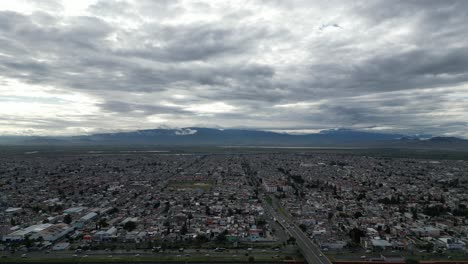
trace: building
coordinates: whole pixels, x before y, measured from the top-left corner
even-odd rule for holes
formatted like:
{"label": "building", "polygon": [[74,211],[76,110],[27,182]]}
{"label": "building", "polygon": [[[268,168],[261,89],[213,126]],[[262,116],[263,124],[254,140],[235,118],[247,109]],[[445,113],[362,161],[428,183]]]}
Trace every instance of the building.
{"label": "building", "polygon": [[117,228],[113,227],[112,227],[107,230],[103,230],[96,232],[93,237],[94,240],[103,241],[107,241],[114,237],[117,232]]}
{"label": "building", "polygon": [[449,250],[464,250],[465,248],[465,243],[461,240],[456,238],[446,237],[442,237],[444,238],[439,238],[438,241],[440,241],[445,248]]}
{"label": "building", "polygon": [[74,231],[74,228],[64,223],[60,223],[58,224],[52,225],[38,232],[33,234],[31,237],[33,239],[37,239],[42,237],[43,240],[53,242],[57,240]]}
{"label": "building", "polygon": [[17,241],[21,241],[25,239],[26,237],[27,236],[32,235],[36,233],[38,233],[54,225],[52,224],[36,224],[38,225],[33,225],[26,228],[17,230],[9,234],[4,236],[2,240],[5,242]]}

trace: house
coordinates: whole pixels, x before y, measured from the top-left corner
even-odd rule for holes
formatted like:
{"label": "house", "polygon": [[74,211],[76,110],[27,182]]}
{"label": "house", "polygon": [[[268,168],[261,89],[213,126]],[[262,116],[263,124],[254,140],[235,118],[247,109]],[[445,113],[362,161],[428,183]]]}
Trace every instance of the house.
{"label": "house", "polygon": [[415,235],[425,237],[434,237],[436,238],[440,236],[440,229],[435,227],[429,226],[425,226],[427,227],[414,228],[410,230],[415,234]]}
{"label": "house", "polygon": [[465,248],[465,243],[461,240],[456,238],[446,237],[442,237],[444,238],[439,238],[438,241],[440,241],[445,248],[449,250],[464,250]]}
{"label": "house", "polygon": [[382,239],[370,239],[370,242],[366,241],[365,246],[366,244],[366,248],[371,248],[374,250],[385,250],[392,247],[392,244],[386,240]]}
{"label": "house", "polygon": [[107,241],[114,237],[117,232],[117,228],[113,227],[112,227],[107,230],[102,230],[95,233],[93,237],[94,240],[103,241]]}

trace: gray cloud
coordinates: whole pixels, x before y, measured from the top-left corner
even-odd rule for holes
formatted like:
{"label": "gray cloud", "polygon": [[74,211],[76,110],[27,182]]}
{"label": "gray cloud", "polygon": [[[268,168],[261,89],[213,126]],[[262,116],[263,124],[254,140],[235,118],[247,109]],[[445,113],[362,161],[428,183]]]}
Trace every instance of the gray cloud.
{"label": "gray cloud", "polygon": [[[160,125],[184,126],[201,125],[271,129],[310,129],[340,127],[368,128],[381,127],[391,131],[407,131],[467,136],[465,123],[461,117],[468,115],[468,45],[464,38],[468,33],[468,2],[462,1],[359,1],[351,5],[338,1],[254,1],[241,5],[206,2],[160,1],[98,1],[80,14],[68,15],[63,13],[66,5],[60,1],[34,2],[35,12],[0,11],[0,82],[15,81],[43,89],[53,89],[86,97],[87,119],[43,113],[42,121],[17,122],[18,129],[35,129],[47,131],[47,120],[53,120],[50,129],[80,127],[94,131],[102,131],[102,114],[123,121],[105,125],[114,129],[148,128]],[[20,117],[7,113],[12,120]],[[40,103],[46,104],[48,99],[40,99]],[[148,122],[148,118],[161,121]]]}

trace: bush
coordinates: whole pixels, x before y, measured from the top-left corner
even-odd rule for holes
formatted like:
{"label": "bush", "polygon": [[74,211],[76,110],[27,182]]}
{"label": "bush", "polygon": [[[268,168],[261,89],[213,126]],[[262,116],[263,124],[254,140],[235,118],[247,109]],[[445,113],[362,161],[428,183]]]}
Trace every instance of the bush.
{"label": "bush", "polygon": [[129,232],[133,231],[136,227],[136,223],[132,221],[127,221],[129,222],[126,222],[123,228],[127,231]]}

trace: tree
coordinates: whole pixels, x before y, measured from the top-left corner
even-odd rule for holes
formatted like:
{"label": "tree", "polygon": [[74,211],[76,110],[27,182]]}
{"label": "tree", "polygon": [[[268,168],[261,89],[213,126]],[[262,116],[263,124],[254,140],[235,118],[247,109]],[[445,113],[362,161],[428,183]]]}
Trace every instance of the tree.
{"label": "tree", "polygon": [[228,216],[233,216],[234,215],[234,211],[230,208],[228,210]]}
{"label": "tree", "polygon": [[385,228],[385,233],[388,234],[392,233],[391,232],[391,230],[390,226],[387,225],[386,230]]}
{"label": "tree", "polygon": [[196,240],[198,242],[206,242],[210,240],[203,234],[199,234],[201,235],[197,235]]}
{"label": "tree", "polygon": [[170,207],[170,203],[167,201],[166,200],[165,207],[163,210],[163,213],[167,213],[169,211]]}
{"label": "tree", "polygon": [[412,208],[411,210],[412,214],[412,218],[413,220],[417,220],[418,218],[418,213],[416,208]]}
{"label": "tree", "polygon": [[295,238],[291,236],[290,236],[287,241],[288,244],[295,244],[296,240],[296,238]]}
{"label": "tree", "polygon": [[227,230],[225,230],[225,231],[221,233],[216,237],[216,241],[220,243],[222,243],[226,241],[227,239],[226,234],[227,236]]}
{"label": "tree", "polygon": [[33,245],[33,241],[31,239],[29,235],[25,237],[24,243],[27,248],[29,248]]}
{"label": "tree", "polygon": [[64,223],[69,224],[72,222],[72,218],[70,214],[66,214],[63,220]]}
{"label": "tree", "polygon": [[183,235],[187,234],[188,231],[187,226],[188,225],[184,224],[181,229],[180,234]]}
{"label": "tree", "polygon": [[308,227],[304,224],[300,224],[299,227],[303,232],[306,232],[307,228]]}
{"label": "tree", "polygon": [[108,226],[109,224],[106,222],[106,218],[101,218],[99,221],[99,225],[100,227],[104,227],[104,228]]}
{"label": "tree", "polygon": [[132,221],[129,221],[125,223],[123,228],[129,232],[134,231],[132,230],[136,229],[136,223]]}
{"label": "tree", "polygon": [[363,214],[359,211],[354,213],[354,218],[358,219],[359,218],[363,216]]}
{"label": "tree", "polygon": [[358,244],[360,243],[360,239],[361,237],[365,237],[365,232],[362,230],[356,227],[352,229],[349,234],[352,241]]}

